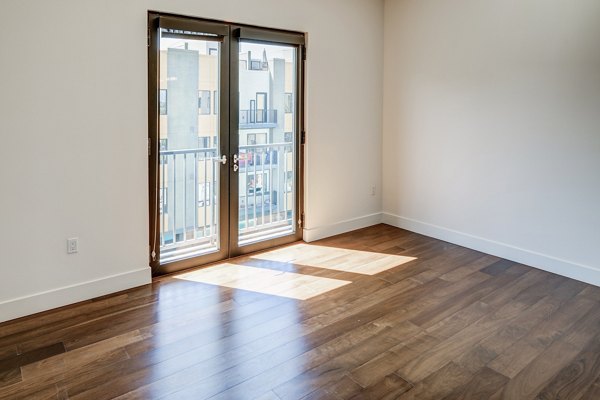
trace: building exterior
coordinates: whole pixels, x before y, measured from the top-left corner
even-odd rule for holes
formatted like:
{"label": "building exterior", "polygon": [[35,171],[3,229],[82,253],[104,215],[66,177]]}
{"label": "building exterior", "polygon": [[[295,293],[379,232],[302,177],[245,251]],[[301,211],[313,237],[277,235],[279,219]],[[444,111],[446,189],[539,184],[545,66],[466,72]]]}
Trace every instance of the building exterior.
{"label": "building exterior", "polygon": [[[218,195],[219,103],[219,43],[211,41],[189,41],[178,39],[162,39],[160,57],[160,91],[159,95],[160,127],[160,197],[162,253],[168,254],[169,248],[180,248],[184,242],[195,252],[207,252],[216,247],[219,203]],[[239,216],[240,242],[251,242],[265,236],[289,233],[294,225],[291,221],[294,208],[294,87],[295,83],[293,55],[269,56],[269,45],[242,44],[239,58]]]}

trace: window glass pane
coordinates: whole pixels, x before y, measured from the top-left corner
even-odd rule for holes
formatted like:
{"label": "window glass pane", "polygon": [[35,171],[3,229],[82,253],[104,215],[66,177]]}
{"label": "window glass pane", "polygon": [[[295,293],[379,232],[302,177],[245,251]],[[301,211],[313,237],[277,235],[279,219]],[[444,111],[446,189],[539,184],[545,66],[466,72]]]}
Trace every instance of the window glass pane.
{"label": "window glass pane", "polygon": [[296,148],[293,140],[296,136],[294,98],[296,94],[296,64],[297,48],[292,46],[242,42],[240,46],[239,81],[239,204],[239,246],[294,233],[296,229],[296,181]]}
{"label": "window glass pane", "polygon": [[219,163],[215,161],[220,157],[218,140],[220,131],[218,110],[211,111],[213,92],[217,98],[220,87],[220,42],[190,38],[178,38],[161,35],[164,29],[161,33],[160,46],[159,106],[160,110],[159,132],[160,136],[159,168],[159,185],[160,263],[164,264],[186,258],[194,257],[218,251],[221,245],[219,241]]}

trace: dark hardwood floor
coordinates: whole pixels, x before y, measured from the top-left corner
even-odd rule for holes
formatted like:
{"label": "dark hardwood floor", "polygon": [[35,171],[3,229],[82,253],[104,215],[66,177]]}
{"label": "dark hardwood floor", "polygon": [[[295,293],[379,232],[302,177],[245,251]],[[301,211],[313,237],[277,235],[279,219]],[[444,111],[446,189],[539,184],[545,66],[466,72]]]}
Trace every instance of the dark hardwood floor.
{"label": "dark hardwood floor", "polygon": [[309,244],[299,244],[179,275],[163,276],[150,285],[0,325],[0,399],[276,399],[600,399],[600,288],[385,225],[379,225]]}

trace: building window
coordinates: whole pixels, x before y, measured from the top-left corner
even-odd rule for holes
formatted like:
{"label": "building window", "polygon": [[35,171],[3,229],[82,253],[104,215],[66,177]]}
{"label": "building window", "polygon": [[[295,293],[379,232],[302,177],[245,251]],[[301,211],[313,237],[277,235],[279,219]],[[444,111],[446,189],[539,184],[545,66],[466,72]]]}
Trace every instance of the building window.
{"label": "building window", "polygon": [[213,111],[215,115],[218,114],[218,91],[214,90],[216,91],[213,91],[213,103],[214,101],[213,107]]}
{"label": "building window", "polygon": [[285,93],[285,113],[292,113],[293,111],[293,94],[291,93]]}
{"label": "building window", "polygon": [[164,138],[166,139],[160,139],[159,144],[160,147],[159,148],[160,151],[167,151],[168,149],[168,139]]}
{"label": "building window", "polygon": [[284,141],[287,142],[292,142],[293,140],[293,133],[291,132],[285,132],[284,137]]}
{"label": "building window", "polygon": [[211,106],[211,92],[208,90],[200,90],[199,92],[198,103],[199,114],[202,115],[206,115],[210,114]]}
{"label": "building window", "polygon": [[209,55],[218,55],[218,49],[216,48],[210,48],[208,49]]}
{"label": "building window", "polygon": [[[160,139],[159,144],[159,152],[167,151],[168,149],[168,139]],[[159,157],[159,161],[160,165],[168,163],[168,156],[160,154]]]}
{"label": "building window", "polygon": [[209,148],[210,146],[210,137],[208,136],[203,136],[198,138],[199,139],[198,146],[199,144],[199,148]]}
{"label": "building window", "polygon": [[250,69],[253,70],[262,70],[262,62],[259,60],[251,60],[250,65]]}
{"label": "building window", "polygon": [[261,173],[257,172],[256,176],[254,173],[249,173],[246,179],[246,189],[247,193],[268,193],[270,188],[269,187],[269,171],[265,171]]}
{"label": "building window", "polygon": [[250,145],[257,145],[266,144],[267,142],[267,134],[265,133],[257,133],[259,134],[253,133],[249,133],[247,136],[247,144]]}
{"label": "building window", "polygon": [[160,115],[167,115],[167,90],[165,89],[160,89],[159,94],[159,111]]}

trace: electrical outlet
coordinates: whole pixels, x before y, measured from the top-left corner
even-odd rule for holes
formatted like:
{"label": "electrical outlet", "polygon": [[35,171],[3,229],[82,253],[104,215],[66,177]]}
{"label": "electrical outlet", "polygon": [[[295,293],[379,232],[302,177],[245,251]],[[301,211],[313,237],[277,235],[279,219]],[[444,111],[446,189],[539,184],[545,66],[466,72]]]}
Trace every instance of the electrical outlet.
{"label": "electrical outlet", "polygon": [[68,239],[67,240],[67,253],[70,254],[77,253],[78,251],[78,238],[70,238]]}
{"label": "electrical outlet", "polygon": [[374,196],[376,195],[376,187],[374,186],[372,186],[371,191],[371,195]]}

